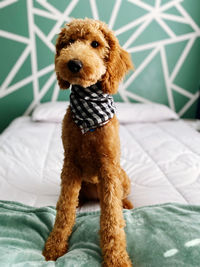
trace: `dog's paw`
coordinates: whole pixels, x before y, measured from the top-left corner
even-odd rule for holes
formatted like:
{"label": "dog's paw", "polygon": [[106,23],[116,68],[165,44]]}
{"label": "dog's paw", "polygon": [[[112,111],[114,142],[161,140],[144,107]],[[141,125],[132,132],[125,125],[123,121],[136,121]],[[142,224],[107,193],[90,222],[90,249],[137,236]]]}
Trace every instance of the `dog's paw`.
{"label": "dog's paw", "polygon": [[43,253],[42,253],[45,258],[46,261],[56,261],[56,259],[66,254],[68,247],[67,242],[56,242],[51,238],[49,238],[46,243],[44,248]]}
{"label": "dog's paw", "polygon": [[105,262],[103,263],[103,267],[133,267],[133,266],[130,260],[119,260],[121,261],[115,260],[117,261],[111,261]]}
{"label": "dog's paw", "polygon": [[132,203],[127,199],[126,198],[122,200],[123,208],[126,209],[133,209],[134,207]]}
{"label": "dog's paw", "polygon": [[133,267],[132,263],[126,251],[124,251],[119,254],[115,253],[115,254],[113,253],[109,253],[111,254],[104,257],[103,267]]}

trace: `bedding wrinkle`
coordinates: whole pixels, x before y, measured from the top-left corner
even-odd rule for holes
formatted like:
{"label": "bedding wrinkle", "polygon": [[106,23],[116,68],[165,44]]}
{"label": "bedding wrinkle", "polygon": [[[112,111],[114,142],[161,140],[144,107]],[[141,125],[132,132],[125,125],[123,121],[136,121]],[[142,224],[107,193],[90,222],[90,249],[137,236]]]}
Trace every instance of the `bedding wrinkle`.
{"label": "bedding wrinkle", "polygon": [[[19,186],[15,185],[17,184],[12,183],[9,181],[6,182],[11,186],[15,188],[19,191],[30,194],[31,195],[31,192],[28,192],[27,188],[26,190],[25,190]],[[32,194],[33,197],[35,195],[33,194]]]}
{"label": "bedding wrinkle", "polygon": [[61,138],[61,127],[62,127],[60,123],[54,123],[55,128],[53,129],[50,137],[48,141],[48,147],[45,152],[45,159],[43,169],[43,184],[51,184],[52,188],[52,192],[54,195],[55,191],[57,196],[60,192],[54,189],[57,187],[60,187],[60,175],[62,168],[62,164],[64,156],[64,153]]}
{"label": "bedding wrinkle", "polygon": [[[162,125],[162,123],[156,123],[156,126],[162,130],[164,132],[166,132],[173,138],[182,145],[186,147],[199,157],[200,157],[200,150],[198,154],[198,152],[193,150],[190,146],[181,139],[180,140],[181,136],[180,137],[179,139],[177,138],[176,137],[173,133],[172,135],[172,132],[168,130],[168,127],[164,127],[160,126]],[[195,131],[194,131],[198,136],[199,134],[199,133]],[[164,125],[165,123],[163,122]]]}
{"label": "bedding wrinkle", "polygon": [[41,169],[41,176],[42,178],[41,183],[45,182],[44,181],[44,171],[46,164],[48,160],[50,148],[52,142],[53,136],[56,130],[56,125],[55,123],[52,127],[52,130],[50,135],[49,136],[47,150],[45,154],[45,155]]}
{"label": "bedding wrinkle", "polygon": [[137,140],[137,142],[141,147],[143,150],[149,157],[159,169],[164,176],[167,180],[167,182],[174,188],[174,192],[175,190],[185,202],[189,204],[189,202],[179,189],[177,188],[176,187],[170,180],[168,176],[165,172],[160,165],[158,165],[154,159],[154,156],[150,154],[148,150],[144,148],[143,144],[142,143],[136,136],[136,134],[135,136],[132,129],[132,131],[127,127],[126,127],[132,137],[136,140]]}
{"label": "bedding wrinkle", "polygon": [[[182,165],[185,165],[185,171],[188,172],[188,177],[193,177],[184,181],[180,181],[180,182],[176,184],[181,188],[181,187],[191,185],[198,182],[199,184],[200,182],[200,141],[198,145],[198,143],[196,143],[196,148],[198,149],[199,146],[199,150],[198,152],[193,149],[189,144],[187,144],[186,140],[182,138],[182,136],[179,137],[181,138],[176,138],[176,135],[173,134],[172,131],[169,131],[169,127],[163,127],[162,124],[168,124],[166,123],[160,123],[158,124],[160,125],[156,124],[163,132],[168,132],[166,133],[179,143],[186,149],[184,152],[184,153],[179,154],[177,158],[179,157],[179,161],[178,159],[179,164],[182,163]],[[180,166],[181,169],[184,166]],[[180,123],[182,123],[181,120]],[[199,135],[199,133],[196,134]],[[194,173],[193,174],[193,175],[190,174]],[[192,154],[193,152],[193,156]]]}
{"label": "bedding wrinkle", "polygon": [[[8,139],[11,135],[12,137],[13,132],[15,129],[19,129],[19,125],[20,126],[25,122],[30,121],[30,117],[28,116],[24,116],[22,117],[16,118],[3,132],[3,133],[0,134],[0,148],[2,143],[3,144],[5,139]],[[12,131],[9,130],[13,129],[12,130]]]}
{"label": "bedding wrinkle", "polygon": [[[155,165],[149,156],[145,153],[141,147],[137,142],[132,136],[127,129],[128,125],[120,125],[120,136],[122,148],[121,159],[121,164],[131,179],[131,193],[129,196],[133,203],[135,207],[139,207],[144,206],[151,204],[166,203],[171,201],[176,202],[184,202],[180,196],[168,182],[167,180],[160,171]],[[134,124],[129,125],[134,131],[137,126],[142,126],[142,124]],[[152,136],[152,127],[149,132],[150,132]]]}

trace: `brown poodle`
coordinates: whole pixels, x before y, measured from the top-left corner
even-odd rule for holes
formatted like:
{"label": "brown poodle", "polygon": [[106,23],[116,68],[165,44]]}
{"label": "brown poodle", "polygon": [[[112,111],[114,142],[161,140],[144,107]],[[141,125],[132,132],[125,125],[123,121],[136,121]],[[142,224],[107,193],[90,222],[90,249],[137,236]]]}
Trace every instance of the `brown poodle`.
{"label": "brown poodle", "polygon": [[[126,198],[130,190],[130,181],[127,175],[120,165],[120,142],[118,132],[118,121],[115,114],[115,109],[111,95],[116,93],[119,83],[127,71],[133,67],[129,54],[121,48],[112,31],[102,22],[90,19],[75,19],[63,28],[58,38],[56,45],[55,68],[59,85],[62,89],[66,89],[71,85],[70,105],[64,118],[62,129],[62,138],[64,149],[64,163],[61,175],[61,191],[57,206],[57,213],[54,227],[45,245],[43,254],[47,260],[55,260],[67,252],[69,238],[75,221],[78,199],[100,199],[101,212],[100,223],[100,242],[105,266],[124,267],[132,265],[126,250],[126,238],[124,230],[125,223],[123,216],[122,208],[132,208],[133,206]],[[86,100],[93,98],[91,102]]]}

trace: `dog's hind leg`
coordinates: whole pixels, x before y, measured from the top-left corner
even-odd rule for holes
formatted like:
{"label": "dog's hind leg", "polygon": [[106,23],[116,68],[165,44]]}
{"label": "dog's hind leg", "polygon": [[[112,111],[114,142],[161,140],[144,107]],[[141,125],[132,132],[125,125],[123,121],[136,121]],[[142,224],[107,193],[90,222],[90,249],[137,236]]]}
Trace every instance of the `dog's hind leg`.
{"label": "dog's hind leg", "polygon": [[122,206],[122,202],[123,190],[121,182],[119,178],[120,169],[106,160],[102,165],[100,169],[99,179],[100,191],[101,216],[100,221],[100,235],[101,245],[104,261],[104,267],[128,267],[132,266],[130,259],[126,250],[126,238],[124,230],[125,222],[123,217]]}
{"label": "dog's hind leg", "polygon": [[61,175],[62,182],[61,185],[61,191],[59,199],[56,207],[57,211],[54,227],[49,237],[46,242],[43,254],[46,260],[55,260],[67,252],[67,246],[68,248],[67,242],[70,235],[75,221],[76,213],[76,208],[78,204],[78,197],[81,186],[80,174],[77,168],[72,164],[71,164],[66,160],[63,167]]}

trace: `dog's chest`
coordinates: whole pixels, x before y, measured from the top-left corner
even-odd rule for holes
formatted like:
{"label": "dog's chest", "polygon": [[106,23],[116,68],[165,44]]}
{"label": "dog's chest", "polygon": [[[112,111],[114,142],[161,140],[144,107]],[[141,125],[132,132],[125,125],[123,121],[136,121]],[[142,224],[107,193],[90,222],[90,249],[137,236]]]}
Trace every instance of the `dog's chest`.
{"label": "dog's chest", "polygon": [[99,152],[96,145],[97,143],[95,134],[91,133],[92,134],[88,133],[87,136],[83,136],[82,141],[77,151],[77,157],[76,157],[78,165],[81,167],[81,171],[82,179],[87,182],[94,183],[98,183],[97,172],[98,174],[99,165],[99,161],[100,157]]}

